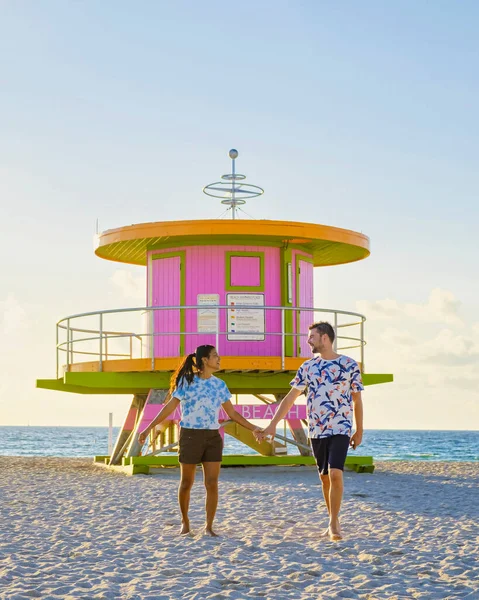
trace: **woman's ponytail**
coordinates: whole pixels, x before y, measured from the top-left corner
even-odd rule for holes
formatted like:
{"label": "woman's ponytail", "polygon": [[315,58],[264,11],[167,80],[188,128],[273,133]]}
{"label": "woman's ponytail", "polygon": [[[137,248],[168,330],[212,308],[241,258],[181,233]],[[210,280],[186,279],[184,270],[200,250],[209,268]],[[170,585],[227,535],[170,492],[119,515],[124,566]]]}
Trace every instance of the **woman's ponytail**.
{"label": "woman's ponytail", "polygon": [[171,378],[170,386],[170,390],[172,391],[186,381],[189,386],[193,381],[195,374],[198,370],[196,362],[196,353],[192,353],[186,356],[178,368],[173,374]]}
{"label": "woman's ponytail", "polygon": [[208,358],[210,354],[215,347],[211,345],[201,345],[197,347],[195,352],[186,356],[176,371],[172,375],[170,383],[170,391],[172,391],[186,381],[187,385],[191,385],[194,379],[195,375],[203,369],[203,358]]}

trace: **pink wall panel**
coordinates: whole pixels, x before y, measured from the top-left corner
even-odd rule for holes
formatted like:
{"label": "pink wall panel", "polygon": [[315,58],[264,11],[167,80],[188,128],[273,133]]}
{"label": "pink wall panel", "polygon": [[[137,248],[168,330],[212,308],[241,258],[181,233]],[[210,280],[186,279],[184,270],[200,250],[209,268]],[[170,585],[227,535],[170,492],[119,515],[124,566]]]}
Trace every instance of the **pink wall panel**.
{"label": "pink wall panel", "polygon": [[[219,304],[224,304],[224,276],[225,272],[224,265],[224,249],[217,247],[200,246],[188,248],[186,252],[186,305],[197,305],[199,294],[219,294]],[[186,340],[186,353],[193,352],[198,345],[205,344],[216,345],[216,336],[212,334],[203,334],[187,335]],[[191,332],[197,331],[198,321],[197,311],[191,310],[186,312],[186,331]]]}
{"label": "pink wall panel", "polygon": [[[301,302],[297,303],[297,292],[299,283],[296,276],[297,271],[296,269],[299,260],[303,257],[308,258],[312,258],[312,256],[300,250],[292,250],[292,275],[293,285],[292,283],[293,291],[293,306],[309,306],[313,307],[314,300],[312,297],[310,305],[309,303],[303,304]],[[293,325],[293,333],[297,333],[298,331],[297,323],[298,319],[298,314],[294,312]],[[294,350],[293,351],[293,356],[301,356],[298,352],[298,344],[296,341],[293,345]],[[313,286],[313,275],[311,271],[311,286]],[[303,264],[306,261],[302,261]]]}
{"label": "pink wall panel", "polygon": [[[152,306],[177,306],[181,304],[180,297],[180,279],[181,273],[180,269],[181,259],[177,256],[153,260]],[[159,310],[154,312],[154,319],[155,333],[172,334],[170,335],[155,336],[154,340],[155,356],[160,357],[176,356],[179,354],[180,342],[180,336],[177,334],[180,330],[180,310]]]}
{"label": "pink wall panel", "polygon": [[[312,263],[302,260],[298,256],[300,270],[298,286],[299,286],[299,306],[304,307],[313,307],[313,267]],[[299,332],[301,336],[299,340],[300,357],[311,357],[311,349],[307,342],[308,328],[314,320],[314,313],[310,311],[301,311],[299,315]]]}
{"label": "pink wall panel", "polygon": [[[186,280],[186,305],[197,305],[198,294],[219,294],[219,304],[226,304],[225,275],[225,251],[241,251],[264,252],[265,260],[265,306],[281,306],[280,273],[280,248],[253,246],[196,246],[191,247],[168,248],[162,251],[150,251],[156,255],[163,253],[171,253],[177,250],[184,250],[186,254],[185,258]],[[265,341],[228,341],[225,335],[221,335],[219,341],[219,350],[221,354],[231,356],[277,356],[281,354],[281,336],[266,336]],[[200,334],[185,335],[185,353],[190,353],[200,344],[216,344],[216,336],[212,334]],[[266,332],[280,332],[281,326],[281,318],[280,311],[267,311],[266,318]],[[186,332],[197,332],[197,310],[187,310],[185,320]],[[220,330],[226,333],[227,323],[226,309],[222,309],[220,313]],[[157,275],[154,268],[153,273],[154,280],[153,289],[157,286]],[[158,261],[154,259],[153,266]]]}

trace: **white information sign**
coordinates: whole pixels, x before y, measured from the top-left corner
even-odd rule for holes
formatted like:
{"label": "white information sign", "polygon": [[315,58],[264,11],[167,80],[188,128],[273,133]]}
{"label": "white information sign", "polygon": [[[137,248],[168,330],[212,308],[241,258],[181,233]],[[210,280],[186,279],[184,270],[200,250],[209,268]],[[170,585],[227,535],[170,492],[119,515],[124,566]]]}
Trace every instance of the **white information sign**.
{"label": "white information sign", "polygon": [[[218,310],[214,308],[198,308],[197,315],[197,329],[198,333],[216,333],[218,325]],[[219,305],[219,294],[197,294],[197,306],[214,305]]]}
{"label": "white information sign", "polygon": [[228,293],[226,297],[226,302],[229,307],[227,320],[228,334],[227,339],[233,341],[249,340],[264,341],[265,337],[265,311],[261,309],[249,308],[242,308],[245,306],[264,306],[264,294],[246,293]]}

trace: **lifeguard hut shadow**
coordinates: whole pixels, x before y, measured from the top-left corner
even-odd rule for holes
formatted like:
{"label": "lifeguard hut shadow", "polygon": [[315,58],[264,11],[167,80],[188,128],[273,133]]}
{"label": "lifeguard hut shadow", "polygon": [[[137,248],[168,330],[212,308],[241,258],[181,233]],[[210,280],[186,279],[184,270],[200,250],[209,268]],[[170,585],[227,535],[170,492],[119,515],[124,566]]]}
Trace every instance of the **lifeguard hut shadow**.
{"label": "lifeguard hut shadow", "polygon": [[[133,394],[132,403],[111,455],[94,457],[97,463],[123,469],[130,473],[147,473],[151,467],[178,465],[176,450],[180,414],[176,414],[151,432],[147,452],[142,452],[138,439],[139,434],[155,417],[168,397],[169,380],[182,355],[192,352],[199,344],[213,344],[222,356],[220,376],[239,399],[235,409],[250,418],[271,418],[276,405],[288,390],[290,381],[299,367],[311,354],[307,341],[308,325],[317,320],[329,320],[336,331],[335,350],[352,355],[360,363],[365,386],[392,381],[392,374],[370,374],[365,371],[364,350],[364,316],[357,313],[313,307],[313,268],[359,261],[369,256],[369,240],[364,234],[323,225],[285,221],[233,219],[202,220],[146,223],[106,231],[98,236],[96,254],[104,259],[145,266],[147,270],[147,305],[143,307],[92,312],[66,317],[57,323],[57,374],[55,379],[37,380],[37,387],[80,393]],[[276,437],[274,442],[257,443],[251,433],[233,423],[224,423],[221,430],[255,450],[256,455],[224,456],[224,465],[314,464],[304,431],[305,406],[299,403],[286,418],[289,434]],[[235,173],[235,153],[232,174],[223,177],[224,181],[206,187],[210,193],[222,185],[228,185],[223,203],[229,205],[234,217],[249,189],[242,176]],[[372,457],[350,456],[346,464],[360,472],[374,470]],[[244,395],[253,395],[259,404],[244,404]],[[287,454],[291,444],[300,454]],[[249,197],[260,194],[256,185]]]}

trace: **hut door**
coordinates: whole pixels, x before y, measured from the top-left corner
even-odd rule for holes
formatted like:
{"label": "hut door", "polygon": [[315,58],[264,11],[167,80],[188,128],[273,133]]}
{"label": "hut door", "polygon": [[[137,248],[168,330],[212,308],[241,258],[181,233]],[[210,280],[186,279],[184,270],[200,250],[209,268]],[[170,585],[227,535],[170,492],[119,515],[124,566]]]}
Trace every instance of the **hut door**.
{"label": "hut door", "polygon": [[[297,306],[311,308],[313,307],[313,264],[298,257],[297,266]],[[297,318],[297,330],[300,335],[297,339],[297,357],[311,357],[311,349],[307,342],[309,330],[308,329],[314,319],[314,315],[312,311],[298,311]]]}
{"label": "hut door", "polygon": [[[152,306],[181,306],[181,256],[175,256],[159,257],[153,258],[153,285]],[[181,318],[179,309],[173,310],[158,310],[154,312],[154,339],[155,357],[176,357],[182,354],[180,330],[181,332]]]}

